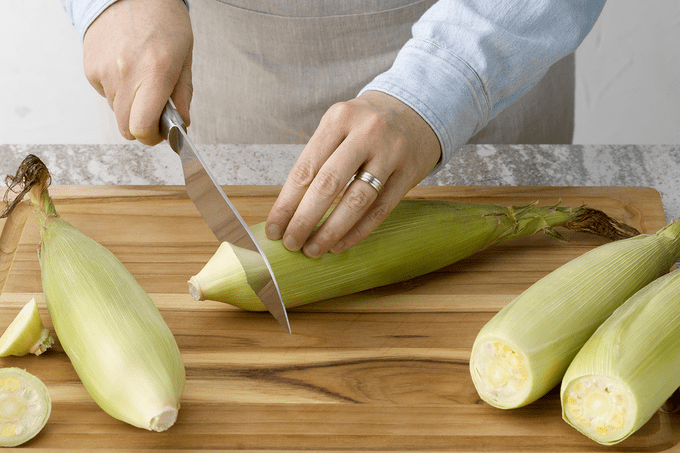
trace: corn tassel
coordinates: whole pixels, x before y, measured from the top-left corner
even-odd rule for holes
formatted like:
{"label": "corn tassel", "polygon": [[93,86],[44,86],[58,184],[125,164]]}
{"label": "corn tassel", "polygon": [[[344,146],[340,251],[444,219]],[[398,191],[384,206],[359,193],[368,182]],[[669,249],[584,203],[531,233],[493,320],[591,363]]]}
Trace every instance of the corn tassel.
{"label": "corn tassel", "polygon": [[493,406],[506,409],[519,407],[535,401],[558,384],[574,356],[602,322],[634,293],[667,271],[680,257],[680,223],[671,223],[654,234],[644,234],[600,246],[567,263],[538,281],[495,315],[480,331],[473,345],[470,362],[470,370],[474,384],[481,398]]}
{"label": "corn tassel", "polygon": [[568,367],[561,385],[561,400],[564,420],[587,436],[601,444],[610,445],[620,442],[642,427],[680,386],[680,271],[676,270],[654,281],[636,293],[609,317],[588,340]]}
{"label": "corn tassel", "polygon": [[[552,236],[560,237],[554,227],[559,226],[596,233],[612,238],[626,237],[638,233],[627,226],[615,222],[599,211],[585,208],[523,206],[510,208],[489,204],[472,204],[449,201],[402,200],[379,227],[359,244],[340,254],[329,253],[318,259],[309,259],[301,252],[288,251],[280,241],[268,240],[264,232],[264,223],[253,226],[252,230],[269,260],[280,287],[284,304],[289,308],[312,302],[357,292],[413,278],[447,266],[495,244],[527,236],[542,231]],[[225,242],[199,273],[190,279],[189,288],[194,299],[222,301],[247,310],[261,311],[266,309],[255,294],[267,271],[259,255]]]}
{"label": "corn tassel", "polygon": [[76,229],[58,216],[47,190],[49,174],[43,163],[35,156],[27,156],[9,188],[23,181],[24,189],[21,195],[28,192],[32,204],[37,210],[41,239],[39,254],[43,288],[50,316],[59,341],[89,394],[102,409],[114,418],[144,429],[162,431],[170,427],[176,420],[185,379],[185,371],[178,347],[172,334],[152,300],[121,262],[108,250]]}

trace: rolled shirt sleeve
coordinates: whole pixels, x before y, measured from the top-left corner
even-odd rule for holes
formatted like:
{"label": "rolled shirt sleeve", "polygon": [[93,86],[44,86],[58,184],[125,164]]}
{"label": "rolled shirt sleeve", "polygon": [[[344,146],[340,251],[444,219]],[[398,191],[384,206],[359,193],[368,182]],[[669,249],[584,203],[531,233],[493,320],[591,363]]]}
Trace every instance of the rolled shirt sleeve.
{"label": "rolled shirt sleeve", "polygon": [[85,33],[92,22],[109,6],[117,0],[62,0],[62,4],[70,18],[80,37],[83,41]]}
{"label": "rolled shirt sleeve", "polygon": [[545,74],[551,65],[576,49],[592,28],[605,4],[604,0],[438,0],[412,28],[412,37],[400,51],[390,69],[379,75],[359,92],[380,91],[396,97],[419,113],[438,136],[442,150],[442,158],[433,172],[438,171],[454,153],[493,118],[534,86]]}
{"label": "rolled shirt sleeve", "polygon": [[[82,41],[88,28],[95,19],[107,8],[117,0],[61,0],[62,4],[72,23],[76,29]],[[189,7],[188,0],[183,0],[187,7]]]}

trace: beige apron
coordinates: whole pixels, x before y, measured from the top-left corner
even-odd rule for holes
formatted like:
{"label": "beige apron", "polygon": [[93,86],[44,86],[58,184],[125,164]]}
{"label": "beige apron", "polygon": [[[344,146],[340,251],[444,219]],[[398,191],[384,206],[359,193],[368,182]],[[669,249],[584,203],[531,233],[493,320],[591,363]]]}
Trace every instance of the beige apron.
{"label": "beige apron", "polygon": [[[211,144],[304,144],[310,138],[323,114],[333,103],[351,99],[378,74],[389,69],[399,50],[411,38],[411,27],[436,0],[291,0],[287,1],[265,0],[191,0],[191,18],[195,35],[193,76],[194,90],[191,132],[196,143]],[[571,143],[573,133],[574,91],[574,57],[570,55],[554,65],[537,86],[485,126],[469,143]]]}

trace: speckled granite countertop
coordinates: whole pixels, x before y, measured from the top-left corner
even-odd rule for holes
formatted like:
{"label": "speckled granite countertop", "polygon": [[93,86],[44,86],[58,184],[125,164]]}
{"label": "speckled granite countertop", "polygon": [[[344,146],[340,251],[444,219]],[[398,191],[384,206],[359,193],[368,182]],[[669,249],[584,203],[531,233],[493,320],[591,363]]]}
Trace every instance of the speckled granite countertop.
{"label": "speckled granite countertop", "polygon": [[[461,149],[441,171],[423,180],[425,185],[490,185],[543,186],[642,186],[654,188],[660,192],[668,221],[680,218],[680,145],[468,145]],[[105,184],[134,185],[155,184],[159,185],[184,183],[178,158],[166,143],[153,147],[132,144],[128,145],[0,145],[0,171],[3,175],[14,172],[26,154],[33,153],[45,161],[53,176],[53,184]],[[205,145],[199,147],[220,183],[226,185],[281,185],[304,145]]]}

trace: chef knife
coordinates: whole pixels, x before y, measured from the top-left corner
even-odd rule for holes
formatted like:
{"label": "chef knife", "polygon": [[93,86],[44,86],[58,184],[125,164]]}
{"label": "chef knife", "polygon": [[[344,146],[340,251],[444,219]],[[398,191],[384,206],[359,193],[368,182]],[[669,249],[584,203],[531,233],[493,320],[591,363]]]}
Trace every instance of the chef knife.
{"label": "chef knife", "polygon": [[170,98],[162,113],[160,124],[161,135],[168,140],[170,146],[180,157],[184,174],[186,191],[202,216],[220,242],[225,241],[260,254],[269,271],[270,279],[262,289],[257,292],[259,299],[279,323],[290,333],[291,331],[287,314],[278,285],[271,266],[265,254],[249,228],[207,167],[201,155],[187,135],[185,124],[171,99]]}

